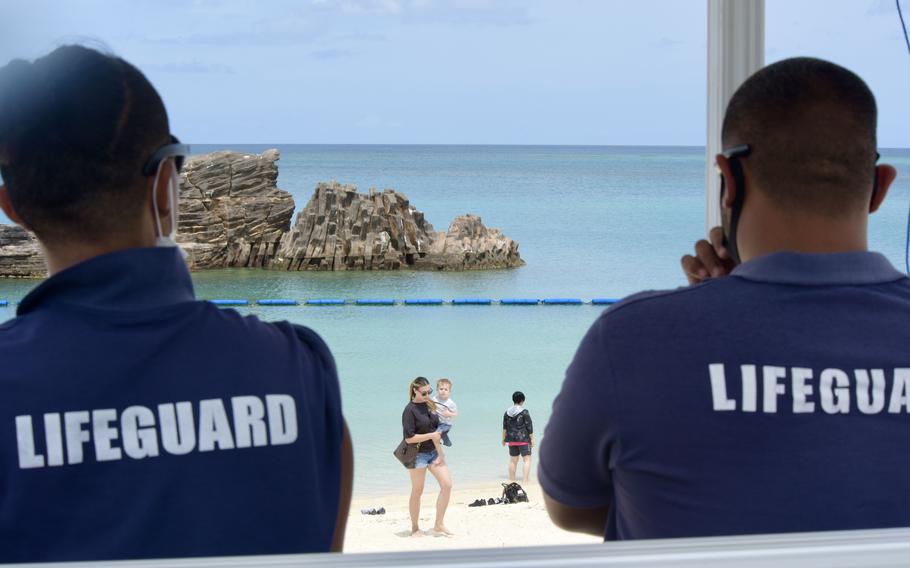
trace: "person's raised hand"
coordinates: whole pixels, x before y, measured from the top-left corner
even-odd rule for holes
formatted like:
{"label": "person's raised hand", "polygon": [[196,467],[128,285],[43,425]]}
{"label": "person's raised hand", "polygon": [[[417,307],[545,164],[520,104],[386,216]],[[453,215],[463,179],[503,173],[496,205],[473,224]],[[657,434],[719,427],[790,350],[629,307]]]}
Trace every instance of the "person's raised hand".
{"label": "person's raised hand", "polygon": [[721,227],[713,227],[709,233],[709,240],[699,240],[695,245],[695,255],[684,255],[681,259],[681,265],[690,285],[699,283],[709,279],[726,276],[733,270],[735,264],[723,243],[723,231]]}

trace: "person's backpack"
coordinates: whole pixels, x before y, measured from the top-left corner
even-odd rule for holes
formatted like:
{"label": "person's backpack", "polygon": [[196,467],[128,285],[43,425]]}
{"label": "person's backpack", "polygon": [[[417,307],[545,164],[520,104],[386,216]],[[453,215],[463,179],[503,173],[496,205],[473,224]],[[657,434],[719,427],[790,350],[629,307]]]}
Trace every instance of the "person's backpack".
{"label": "person's backpack", "polygon": [[506,503],[528,502],[528,496],[522,487],[517,482],[513,482],[509,483],[503,483],[503,501]]}

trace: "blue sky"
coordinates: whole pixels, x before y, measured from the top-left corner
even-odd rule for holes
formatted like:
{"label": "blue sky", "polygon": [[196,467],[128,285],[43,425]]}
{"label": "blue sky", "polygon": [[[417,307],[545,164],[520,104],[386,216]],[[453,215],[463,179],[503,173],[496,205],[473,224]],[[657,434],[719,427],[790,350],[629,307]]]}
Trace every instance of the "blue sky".
{"label": "blue sky", "polygon": [[[37,57],[66,42],[102,46],[134,63],[147,74],[166,100],[175,133],[192,143],[420,143],[703,145],[705,138],[706,0],[660,0],[648,2],[601,0],[153,0],[2,1],[0,60]],[[766,0],[766,62],[796,55],[822,56],[855,70],[870,84],[880,104],[879,142],[882,147],[910,147],[910,63],[893,0]]]}

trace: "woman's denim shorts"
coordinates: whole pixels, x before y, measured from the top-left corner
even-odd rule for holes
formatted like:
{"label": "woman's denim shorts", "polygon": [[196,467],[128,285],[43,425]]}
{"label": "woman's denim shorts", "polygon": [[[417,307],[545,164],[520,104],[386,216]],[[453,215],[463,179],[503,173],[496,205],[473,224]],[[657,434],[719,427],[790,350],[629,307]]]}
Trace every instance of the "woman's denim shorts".
{"label": "woman's denim shorts", "polygon": [[425,468],[438,457],[438,453],[435,449],[429,452],[418,452],[416,459],[415,468]]}

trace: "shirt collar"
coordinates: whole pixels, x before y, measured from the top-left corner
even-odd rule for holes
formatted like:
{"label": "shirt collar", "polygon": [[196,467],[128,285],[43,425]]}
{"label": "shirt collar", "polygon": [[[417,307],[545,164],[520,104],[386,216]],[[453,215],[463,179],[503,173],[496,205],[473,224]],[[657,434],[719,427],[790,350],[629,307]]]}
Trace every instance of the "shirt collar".
{"label": "shirt collar", "polygon": [[193,301],[195,297],[189,272],[176,247],[157,247],[129,249],[98,256],[82,262],[53,275],[35,288],[18,304],[17,315],[21,316],[49,305],[64,303],[114,310],[143,310],[182,302]]}
{"label": "shirt collar", "polygon": [[888,283],[908,277],[895,269],[883,254],[875,252],[862,251],[839,253],[817,254],[786,252],[778,252],[750,260],[736,267],[731,274],[748,280],[795,285],[862,285]]}

